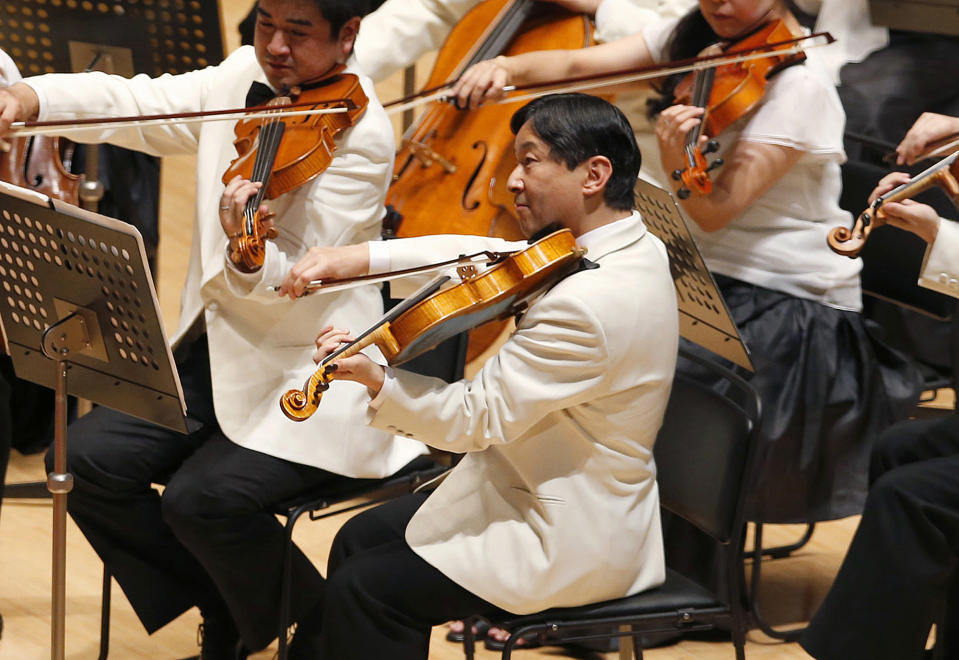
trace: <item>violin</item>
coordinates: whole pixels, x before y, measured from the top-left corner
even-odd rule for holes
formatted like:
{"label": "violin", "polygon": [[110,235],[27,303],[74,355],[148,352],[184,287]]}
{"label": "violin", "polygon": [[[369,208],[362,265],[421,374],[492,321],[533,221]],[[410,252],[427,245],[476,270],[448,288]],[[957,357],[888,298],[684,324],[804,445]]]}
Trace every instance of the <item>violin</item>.
{"label": "violin", "polygon": [[798,64],[806,60],[803,52],[793,52],[786,44],[796,37],[780,19],[764,26],[738,42],[722,48],[723,54],[733,54],[773,45],[768,55],[762,58],[710,67],[687,74],[680,82],[675,91],[675,103],[703,107],[705,111],[699,124],[687,133],[684,149],[686,168],[672,172],[673,180],[682,181],[683,185],[677,192],[678,197],[685,200],[693,191],[697,194],[708,194],[712,188],[709,172],[723,164],[722,158],[707,164],[705,156],[720,149],[717,140],[710,140],[702,150],[699,146],[701,136],[705,134],[712,136],[718,135],[727,127],[750,112],[762,98],[770,78],[784,68]]}
{"label": "violin", "polygon": [[449,277],[445,276],[434,281],[390,311],[383,319],[352,342],[340,348],[322,360],[317,369],[307,380],[302,390],[291,389],[280,398],[280,406],[285,415],[294,421],[305,421],[316,411],[323,393],[328,389],[336,366],[332,361],[354,355],[368,346],[376,344],[390,365],[401,364],[423,353],[448,338],[468,329],[493,320],[510,318],[525,309],[532,297],[577,269],[586,250],[578,247],[570,230],[563,229],[540,239],[521,251],[505,256],[488,270],[478,274],[474,265],[461,266],[456,269],[462,280],[459,284],[440,290]]}
{"label": "violin", "polygon": [[234,142],[238,155],[221,178],[225,184],[238,175],[251,181],[264,184],[245,204],[243,230],[235,237],[239,240],[231,248],[230,257],[241,271],[254,272],[264,264],[266,240],[276,238],[276,228],[264,229],[263,224],[268,218],[261,216],[259,208],[264,199],[273,199],[306,183],[320,174],[332,163],[335,147],[335,138],[342,131],[352,126],[368,105],[368,99],[356,75],[337,72],[306,89],[294,87],[286,94],[270,101],[269,107],[280,109],[291,106],[321,109],[342,106],[346,112],[289,115],[241,120],[236,125]]}
{"label": "violin", "polygon": [[959,150],[915,176],[905,183],[879,197],[857,217],[852,227],[835,227],[829,233],[827,240],[829,246],[834,252],[852,258],[857,257],[874,229],[886,224],[887,219],[882,210],[882,205],[887,202],[898,202],[912,197],[933,186],[941,186],[954,203],[959,208]]}
{"label": "violin", "polygon": [[[506,188],[508,176],[515,165],[508,121],[515,108],[495,104],[475,111],[463,111],[435,97],[403,136],[386,202],[393,211],[385,236],[407,237],[441,233],[471,234],[523,240],[513,208],[513,198]],[[592,44],[592,27],[588,18],[553,5],[532,0],[486,0],[469,11],[454,27],[439,51],[426,88],[446,88],[472,64],[494,57],[544,49],[575,49]],[[472,360],[484,351],[503,330],[500,326],[471,332],[467,360]]]}

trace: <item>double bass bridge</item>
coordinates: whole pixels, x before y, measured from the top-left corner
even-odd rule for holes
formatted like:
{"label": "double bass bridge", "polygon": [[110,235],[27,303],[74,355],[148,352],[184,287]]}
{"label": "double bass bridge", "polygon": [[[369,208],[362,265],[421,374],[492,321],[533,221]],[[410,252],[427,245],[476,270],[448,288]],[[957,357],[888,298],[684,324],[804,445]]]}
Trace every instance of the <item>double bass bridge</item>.
{"label": "double bass bridge", "polygon": [[436,162],[443,168],[446,173],[451,174],[457,171],[456,165],[443,157],[423,142],[410,140],[406,144],[414,158],[419,161],[424,168],[431,167]]}

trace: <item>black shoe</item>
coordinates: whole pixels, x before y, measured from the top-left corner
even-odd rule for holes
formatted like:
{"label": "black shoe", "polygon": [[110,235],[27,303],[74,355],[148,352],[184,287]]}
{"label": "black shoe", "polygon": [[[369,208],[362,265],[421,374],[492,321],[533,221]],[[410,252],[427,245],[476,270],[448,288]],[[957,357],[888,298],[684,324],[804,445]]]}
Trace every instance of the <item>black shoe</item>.
{"label": "black shoe", "polygon": [[320,657],[320,641],[322,625],[323,605],[322,601],[313,606],[311,610],[301,617],[297,623],[295,631],[289,644],[287,656],[289,660],[315,660]]}
{"label": "black shoe", "polygon": [[237,629],[230,619],[216,618],[218,619],[204,619],[198,627],[197,642],[201,649],[200,654],[184,660],[246,660],[250,652],[242,643]]}

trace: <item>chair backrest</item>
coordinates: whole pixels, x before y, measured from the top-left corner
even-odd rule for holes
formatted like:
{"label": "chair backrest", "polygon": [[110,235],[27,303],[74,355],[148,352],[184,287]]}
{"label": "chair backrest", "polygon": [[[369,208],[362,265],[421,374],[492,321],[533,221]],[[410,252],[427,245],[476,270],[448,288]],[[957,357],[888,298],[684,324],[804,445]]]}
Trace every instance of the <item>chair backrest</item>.
{"label": "chair backrest", "polygon": [[726,385],[734,391],[724,394],[683,374],[677,374],[663,423],[654,450],[661,503],[665,508],[687,520],[722,543],[737,541],[742,521],[744,496],[752,477],[753,443],[760,420],[760,402],[755,390],[739,376],[717,364],[683,354],[721,378]]}

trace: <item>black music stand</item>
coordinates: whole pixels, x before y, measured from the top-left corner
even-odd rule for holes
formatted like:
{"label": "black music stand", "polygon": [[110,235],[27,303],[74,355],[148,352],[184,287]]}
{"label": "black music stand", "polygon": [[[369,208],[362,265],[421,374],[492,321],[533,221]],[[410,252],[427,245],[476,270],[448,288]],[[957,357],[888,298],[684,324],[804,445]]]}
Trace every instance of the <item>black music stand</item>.
{"label": "black music stand", "polygon": [[664,243],[669,255],[671,273],[676,287],[681,336],[750,371],[754,370],[746,347],[742,340],[711,274],[707,268],[685,223],[682,212],[671,194],[650,182],[639,179],[635,187],[637,208],[649,230]]}
{"label": "black music stand", "polygon": [[17,377],[56,389],[54,467],[46,482],[54,502],[51,649],[52,660],[64,660],[66,498],[74,481],[66,469],[67,394],[71,394],[185,433],[185,403],[162,321],[142,239],[135,227],[0,181],[0,323]]}
{"label": "black music stand", "polygon": [[[208,0],[100,0],[96,2],[71,0],[7,0],[0,16],[0,47],[10,55],[24,76],[58,72],[98,71],[130,77],[137,73],[146,73],[153,76],[186,72],[220,62],[224,51],[219,3]],[[96,211],[103,194],[103,185],[98,179],[98,148],[86,149],[85,178],[78,193],[85,209]]]}

